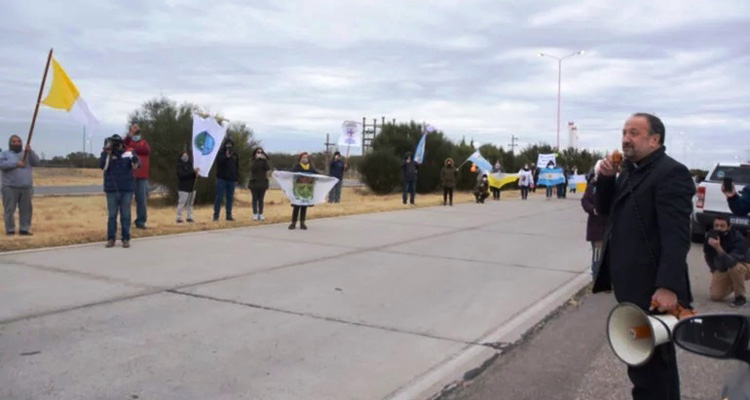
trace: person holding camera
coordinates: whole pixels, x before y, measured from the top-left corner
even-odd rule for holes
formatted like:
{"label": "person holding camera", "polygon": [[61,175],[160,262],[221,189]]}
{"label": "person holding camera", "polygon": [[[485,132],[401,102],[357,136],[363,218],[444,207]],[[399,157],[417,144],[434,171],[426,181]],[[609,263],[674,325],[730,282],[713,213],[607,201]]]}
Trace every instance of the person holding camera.
{"label": "person holding camera", "polygon": [[189,152],[185,151],[180,156],[177,163],[176,172],[178,180],[178,204],[176,218],[177,223],[183,223],[182,216],[183,209],[187,208],[187,223],[194,223],[193,214],[193,208],[196,194],[195,185],[199,168],[194,168]]}
{"label": "person holding camera", "polygon": [[218,222],[222,203],[226,195],[226,221],[234,221],[232,212],[233,206],[234,194],[239,177],[239,159],[238,155],[234,150],[234,141],[226,137],[216,157],[216,194],[214,208],[213,220]]}
{"label": "person holding camera", "polygon": [[2,173],[2,198],[4,209],[4,218],[6,235],[15,235],[15,212],[17,207],[19,211],[19,234],[23,236],[32,236],[31,229],[32,215],[33,178],[32,167],[39,166],[40,160],[36,154],[27,143],[25,150],[26,157],[24,157],[24,150],[22,140],[18,135],[12,135],[9,140],[9,150],[0,153],[0,169]]}
{"label": "person holding camera", "polygon": [[747,216],[750,212],[750,185],[745,186],[739,194],[738,194],[734,185],[733,184],[731,177],[725,177],[722,186],[722,191],[727,198],[728,206],[733,214],[739,216]]}
{"label": "person holding camera", "polygon": [[134,190],[136,202],[136,217],[135,224],[137,229],[147,229],[146,225],[147,219],[147,202],[149,191],[150,153],[150,147],[147,141],[142,139],[140,126],[136,123],[133,123],[123,142],[125,149],[132,149],[139,161],[141,166],[135,173],[135,188]]}
{"label": "person holding camera", "polygon": [[251,175],[249,183],[249,187],[252,197],[253,221],[265,221],[264,212],[264,200],[266,192],[269,188],[269,183],[268,172],[270,168],[268,157],[263,148],[259,147],[254,151],[254,158],[251,165]]}
{"label": "person holding camera", "polygon": [[123,248],[129,248],[131,235],[131,204],[135,188],[134,174],[141,166],[139,159],[130,151],[126,151],[122,138],[118,135],[114,135],[105,141],[105,146],[100,156],[99,165],[103,172],[104,190],[106,194],[108,212],[107,241],[106,248],[112,248],[115,244],[117,229],[117,216],[120,215],[122,244]]}
{"label": "person holding camera", "polygon": [[345,161],[341,159],[341,153],[338,151],[336,151],[333,156],[333,160],[329,163],[329,175],[338,179],[337,183],[329,194],[329,203],[340,203],[344,176],[345,171],[349,168]]}
{"label": "person holding camera", "polygon": [[713,229],[707,233],[703,251],[705,260],[711,272],[710,292],[710,300],[719,302],[723,301],[730,293],[734,292],[734,300],[732,305],[739,307],[746,304],[745,289],[745,280],[750,279],[750,266],[747,262],[747,254],[748,248],[742,234],[732,227],[728,217],[719,216],[714,219]]}

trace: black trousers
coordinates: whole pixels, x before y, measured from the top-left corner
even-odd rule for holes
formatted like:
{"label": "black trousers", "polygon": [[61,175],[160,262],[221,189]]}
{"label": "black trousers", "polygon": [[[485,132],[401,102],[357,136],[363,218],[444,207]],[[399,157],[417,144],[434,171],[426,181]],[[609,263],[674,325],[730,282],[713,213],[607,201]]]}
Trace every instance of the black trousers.
{"label": "black trousers", "polygon": [[500,200],[501,195],[500,191],[501,192],[499,188],[496,188],[492,187],[493,199],[496,200]]}
{"label": "black trousers", "polygon": [[263,214],[264,210],[264,198],[266,193],[266,189],[251,189],[253,214]]}
{"label": "black trousers", "polygon": [[308,206],[293,206],[292,223],[296,224],[298,220],[303,224],[305,223],[307,210]]}
{"label": "black trousers", "polygon": [[452,205],[453,201],[453,195],[454,189],[452,188],[444,188],[444,206],[449,201],[448,205],[449,204]]}
{"label": "black trousers", "polygon": [[527,186],[521,186],[520,191],[521,189],[521,195],[524,200],[528,198],[529,189],[531,189]]}
{"label": "black trousers", "polygon": [[630,379],[633,384],[632,395],[634,400],[680,400],[680,388],[679,375],[674,344],[671,342],[659,346],[654,350],[654,354],[649,362],[642,366],[636,367],[628,367],[628,374]]}

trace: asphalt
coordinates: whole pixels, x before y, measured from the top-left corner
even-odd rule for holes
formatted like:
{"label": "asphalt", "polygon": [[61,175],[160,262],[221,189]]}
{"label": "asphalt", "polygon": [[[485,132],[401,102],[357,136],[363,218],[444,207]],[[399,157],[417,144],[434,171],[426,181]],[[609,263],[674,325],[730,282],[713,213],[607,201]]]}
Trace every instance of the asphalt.
{"label": "asphalt", "polygon": [[[608,345],[605,328],[607,315],[616,302],[611,294],[588,294],[570,303],[542,325],[531,338],[501,356],[479,376],[472,380],[465,380],[442,396],[441,400],[520,399],[598,400],[602,399],[623,400],[630,399],[630,383],[627,377],[625,365],[616,358]],[[739,361],[710,359],[678,349],[678,361],[681,377],[682,398],[687,400],[698,399],[720,399],[723,384],[743,366]],[[701,245],[694,244],[688,258],[695,301],[694,305],[699,312],[733,312],[748,313],[747,307],[740,309],[732,308],[727,304],[708,301],[709,272],[703,261]]]}
{"label": "asphalt", "polygon": [[588,281],[589,246],[582,240],[585,218],[576,200],[548,201],[535,197],[526,202],[515,200],[418,209],[309,221],[310,231],[288,231],[285,224],[133,240],[131,249],[105,249],[102,243],[47,250],[0,254],[0,399],[425,399],[495,357],[582,288]]}

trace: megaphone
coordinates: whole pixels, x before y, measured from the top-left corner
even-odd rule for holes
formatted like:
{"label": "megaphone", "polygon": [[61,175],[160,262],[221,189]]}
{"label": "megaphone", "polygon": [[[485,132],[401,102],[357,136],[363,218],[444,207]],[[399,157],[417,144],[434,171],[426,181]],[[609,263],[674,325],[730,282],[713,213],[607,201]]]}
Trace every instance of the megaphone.
{"label": "megaphone", "polygon": [[609,314],[607,322],[607,333],[610,346],[617,357],[630,366],[639,366],[648,362],[653,355],[655,347],[671,341],[671,333],[675,325],[679,322],[678,318],[671,314],[659,315],[648,315],[639,307],[632,303],[624,302],[614,307]]}

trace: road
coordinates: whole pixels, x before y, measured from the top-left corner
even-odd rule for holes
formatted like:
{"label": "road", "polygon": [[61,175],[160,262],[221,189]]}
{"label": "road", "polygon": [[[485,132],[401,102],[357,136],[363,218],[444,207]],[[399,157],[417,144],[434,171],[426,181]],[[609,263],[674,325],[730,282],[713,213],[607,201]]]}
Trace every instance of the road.
{"label": "road", "polygon": [[[85,185],[83,186],[38,186],[34,188],[34,194],[38,196],[61,195],[84,195],[101,194],[103,193],[103,189],[102,185]],[[344,179],[344,187],[360,187],[364,185],[357,180]],[[271,189],[280,189],[275,181],[275,180],[271,180]],[[163,189],[155,188],[155,191],[158,192]]]}
{"label": "road", "polygon": [[588,282],[589,247],[583,240],[585,219],[577,200],[546,201],[536,196],[527,202],[518,200],[418,209],[309,221],[310,231],[288,231],[285,224],[133,240],[132,249],[105,249],[102,243],[49,250],[0,254],[0,399],[397,399],[428,398],[497,354],[497,349],[515,341]]}

